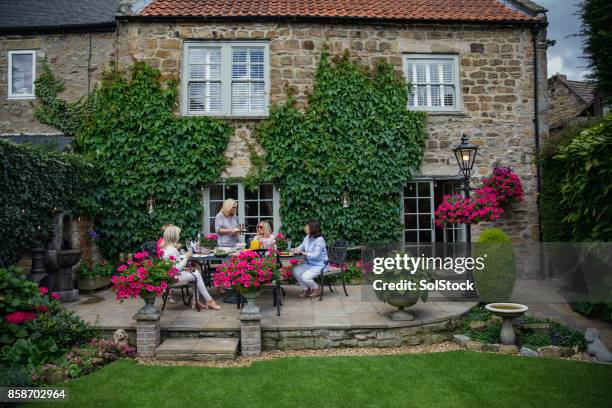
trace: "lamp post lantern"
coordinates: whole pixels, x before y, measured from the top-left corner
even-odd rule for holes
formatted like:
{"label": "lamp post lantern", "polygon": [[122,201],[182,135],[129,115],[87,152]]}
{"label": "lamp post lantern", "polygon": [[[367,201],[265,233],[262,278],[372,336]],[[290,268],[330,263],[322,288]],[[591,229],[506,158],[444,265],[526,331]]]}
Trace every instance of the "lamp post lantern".
{"label": "lamp post lantern", "polygon": [[[478,146],[469,143],[468,136],[464,133],[461,140],[461,144],[454,148],[453,151],[459,167],[459,172],[463,177],[463,188],[460,189],[466,192],[465,193],[466,198],[469,198],[470,194],[470,177],[473,173],[473,168],[478,149]],[[466,234],[466,240],[469,244],[471,241],[471,232],[470,225],[467,223]]]}

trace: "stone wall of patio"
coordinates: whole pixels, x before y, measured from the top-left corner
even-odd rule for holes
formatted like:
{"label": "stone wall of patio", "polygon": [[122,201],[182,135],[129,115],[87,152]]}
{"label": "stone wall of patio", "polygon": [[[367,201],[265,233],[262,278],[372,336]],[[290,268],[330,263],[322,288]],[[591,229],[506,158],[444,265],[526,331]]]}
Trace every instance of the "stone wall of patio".
{"label": "stone wall of patio", "polygon": [[31,100],[24,99],[12,100],[7,99],[8,91],[8,51],[15,50],[35,50],[37,63],[36,70],[36,77],[40,74],[43,60],[46,59],[56,77],[64,81],[66,88],[61,97],[69,101],[75,101],[82,97],[94,88],[104,70],[110,67],[114,59],[114,52],[115,48],[113,32],[43,34],[21,35],[0,35],[0,134],[57,134],[62,132],[50,126],[42,124],[35,119],[32,114]]}
{"label": "stone wall of patio", "polygon": [[[395,66],[398,75],[402,75],[402,53],[446,53],[459,55],[463,109],[455,114],[429,114],[429,137],[421,174],[429,176],[455,176],[458,170],[450,148],[458,143],[462,134],[467,133],[480,148],[475,177],[488,175],[496,162],[511,166],[523,179],[526,200],[498,223],[516,242],[537,241],[536,169],[534,163],[534,72],[532,34],[530,28],[457,25],[353,25],[289,23],[146,23],[131,21],[118,26],[118,59],[121,66],[126,69],[134,60],[143,60],[160,69],[164,78],[180,79],[180,68],[183,63],[183,40],[230,40],[265,39],[270,41],[271,105],[286,100],[286,87],[292,88],[299,105],[304,108],[313,85],[315,71],[324,45],[333,55],[349,49],[352,60],[373,68],[382,57]],[[230,165],[224,175],[228,177],[241,177],[247,174],[250,164],[249,144],[255,143],[253,129],[260,120],[232,120],[231,124],[236,129],[226,153]],[[547,93],[545,31],[540,36],[539,57],[540,97],[542,138],[547,136],[546,97]],[[482,227],[475,228],[475,239]]]}

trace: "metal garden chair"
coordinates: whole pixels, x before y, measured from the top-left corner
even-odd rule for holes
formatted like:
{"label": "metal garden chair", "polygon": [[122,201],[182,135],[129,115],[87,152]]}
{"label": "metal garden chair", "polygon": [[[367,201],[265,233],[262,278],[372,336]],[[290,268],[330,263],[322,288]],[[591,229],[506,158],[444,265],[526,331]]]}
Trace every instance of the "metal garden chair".
{"label": "metal garden chair", "polygon": [[[346,296],[349,296],[346,287],[344,277],[345,259],[346,261],[348,242],[345,240],[335,240],[328,250],[328,261],[325,262],[325,265],[322,269],[320,276],[321,293],[319,299],[321,301],[323,297],[325,284],[327,283],[331,293],[333,290],[331,284],[330,278],[334,276],[340,276],[344,292]],[[325,270],[326,266],[328,270]]]}

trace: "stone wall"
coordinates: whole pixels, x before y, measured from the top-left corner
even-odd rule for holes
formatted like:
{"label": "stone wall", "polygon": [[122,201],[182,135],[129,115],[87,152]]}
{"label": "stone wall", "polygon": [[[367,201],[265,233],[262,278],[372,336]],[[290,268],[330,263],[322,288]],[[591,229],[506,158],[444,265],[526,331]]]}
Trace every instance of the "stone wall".
{"label": "stone wall", "polygon": [[66,100],[73,101],[87,94],[89,90],[93,89],[102,72],[114,61],[114,32],[100,32],[96,33],[78,33],[22,35],[0,35],[0,134],[30,134],[61,133],[56,129],[40,123],[32,115],[31,100],[11,100],[7,99],[8,91],[8,50],[36,50],[37,63],[36,74],[40,73],[42,60],[46,57],[49,65],[57,77],[65,81],[66,89],[62,96]]}
{"label": "stone wall", "polygon": [[561,126],[574,120],[586,107],[586,103],[564,84],[559,79],[554,79],[549,82],[550,123],[552,128]]}
{"label": "stone wall", "polygon": [[[525,27],[389,25],[351,25],[267,23],[211,24],[187,23],[155,23],[127,22],[118,26],[118,56],[120,66],[125,69],[135,60],[144,60],[160,69],[163,77],[180,79],[184,40],[227,40],[266,39],[270,41],[271,104],[286,100],[285,87],[293,88],[299,104],[305,106],[322,49],[326,45],[331,53],[350,51],[352,59],[367,67],[374,67],[381,58],[390,61],[401,76],[403,53],[450,53],[460,55],[461,90],[464,104],[461,112],[450,114],[433,114],[429,116],[429,137],[421,174],[429,176],[455,176],[458,170],[450,148],[459,143],[462,134],[467,133],[480,148],[475,170],[475,178],[487,175],[496,161],[516,169],[523,181],[527,199],[499,223],[517,242],[536,241],[538,237],[536,196],[534,122],[534,79],[532,31]],[[253,142],[253,128],[258,122],[254,120],[235,121],[231,122],[237,130],[228,147],[227,156],[232,161],[224,176],[240,177],[246,174],[250,164],[247,140]],[[548,126],[546,115],[547,100],[545,31],[540,38],[540,97],[542,138],[546,137]],[[481,229],[475,228],[475,238]]]}

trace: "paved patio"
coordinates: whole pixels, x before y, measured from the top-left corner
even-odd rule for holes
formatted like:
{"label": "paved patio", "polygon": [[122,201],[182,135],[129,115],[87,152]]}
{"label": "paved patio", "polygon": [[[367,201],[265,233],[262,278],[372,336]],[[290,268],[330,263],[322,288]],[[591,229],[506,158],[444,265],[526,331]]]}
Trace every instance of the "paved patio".
{"label": "paved patio", "polygon": [[[413,321],[393,321],[387,316],[398,309],[383,303],[362,301],[360,286],[348,286],[349,297],[344,296],[341,288],[334,287],[332,295],[327,289],[322,301],[315,299],[303,299],[296,297],[300,290],[299,286],[284,286],[286,294],[281,312],[281,316],[277,316],[270,291],[264,291],[257,300],[263,315],[262,330],[356,329],[363,328],[388,328],[413,326],[444,321],[467,313],[475,304],[463,302],[435,302],[419,303],[409,309],[416,315]],[[177,304],[168,303],[161,317],[161,330],[178,331],[239,331],[239,312],[235,305],[221,303],[222,295],[213,291],[212,295],[223,307],[220,311],[207,310],[197,311],[183,305],[179,293],[175,296]],[[85,320],[92,322],[97,321],[105,330],[126,329],[135,329],[135,321],[132,317],[143,304],[141,299],[132,299],[121,302],[115,300],[114,293],[108,289],[91,295],[81,295],[80,301],[64,305],[68,309],[73,310]],[[157,299],[156,305],[161,308],[161,299]]]}

